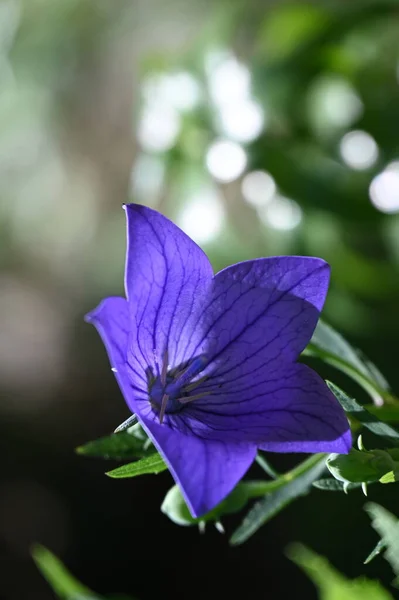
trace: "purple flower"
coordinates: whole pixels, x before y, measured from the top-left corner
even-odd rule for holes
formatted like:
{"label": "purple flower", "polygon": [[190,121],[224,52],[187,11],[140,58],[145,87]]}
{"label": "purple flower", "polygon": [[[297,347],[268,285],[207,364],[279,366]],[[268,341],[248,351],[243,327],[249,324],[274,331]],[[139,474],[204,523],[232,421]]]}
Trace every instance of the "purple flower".
{"label": "purple flower", "polygon": [[125,400],[167,463],[194,516],[200,516],[212,509],[231,491],[251,465],[258,449],[279,452],[324,452],[347,453],[352,444],[347,420],[340,406],[321,378],[307,366],[295,362],[311,338],[327,293],[330,267],[319,258],[289,256],[262,258],[235,264],[214,275],[208,259],[201,249],[175,225],[159,213],[143,206],[126,205],[128,237],[125,282],[127,299],[120,297],[108,297],[86,318],[99,329]]}

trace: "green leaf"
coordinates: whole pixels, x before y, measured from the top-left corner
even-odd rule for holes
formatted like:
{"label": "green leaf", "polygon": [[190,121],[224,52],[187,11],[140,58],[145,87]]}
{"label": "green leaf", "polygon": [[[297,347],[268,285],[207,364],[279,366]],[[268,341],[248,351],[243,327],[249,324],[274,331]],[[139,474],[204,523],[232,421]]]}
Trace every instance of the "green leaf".
{"label": "green leaf", "polygon": [[398,469],[396,469],[386,473],[381,477],[379,481],[383,484],[394,483],[398,481],[399,479],[399,473]]}
{"label": "green leaf", "polygon": [[244,519],[241,525],[234,533],[230,540],[231,545],[237,545],[241,544],[251,537],[257,530],[297,497],[305,495],[308,493],[314,480],[318,478],[325,469],[326,454],[318,454],[312,456],[290,472],[284,475],[271,483],[275,484],[275,489],[266,495],[262,500],[255,504]]}
{"label": "green leaf", "polygon": [[381,506],[375,503],[368,503],[365,507],[371,518],[373,527],[381,537],[381,541],[386,547],[386,552],[384,553],[384,557],[389,563],[396,576],[395,585],[399,585],[399,521],[397,517]]}
{"label": "green leaf", "polygon": [[394,464],[389,454],[383,450],[359,451],[352,448],[349,454],[345,455],[331,454],[327,459],[326,464],[331,474],[338,480],[342,482],[360,483],[365,482],[372,483],[380,480],[385,474],[391,470]]}
{"label": "green leaf", "polygon": [[78,447],[75,451],[79,454],[92,457],[101,457],[107,459],[127,459],[143,457],[154,453],[154,448],[149,442],[148,437],[144,433],[140,426],[135,425],[125,431],[91,441],[82,446]]}
{"label": "green leaf", "polygon": [[376,403],[381,403],[382,399],[390,395],[388,384],[375,365],[360,355],[342,336],[329,325],[320,319],[311,340],[304,352],[305,355],[313,356],[319,358],[345,373],[360,384],[370,395]]}
{"label": "green leaf", "polygon": [[385,422],[395,422],[399,423],[399,405],[385,404],[382,406],[377,406],[373,404],[369,404],[363,407],[379,420]]}
{"label": "green leaf", "polygon": [[386,543],[382,540],[380,540],[372,551],[365,560],[363,564],[367,564],[369,563],[377,556],[386,549]]}
{"label": "green leaf", "polygon": [[333,383],[327,381],[327,385],[340,403],[346,413],[357,420],[376,435],[383,438],[388,444],[399,446],[399,433],[389,425],[378,420],[378,419],[375,415],[370,413],[354,399],[350,398],[346,393]]}
{"label": "green leaf", "polygon": [[[343,492],[345,491],[343,483],[334,478],[327,478],[314,481],[312,485],[318,489],[325,491],[338,491]],[[347,490],[358,488],[361,484],[352,483],[347,486]]]}
{"label": "green leaf", "polygon": [[32,556],[38,568],[42,574],[59,598],[67,600],[98,600],[101,598],[96,595],[88,588],[82,584],[71,575],[59,559],[47,549],[40,545],[35,545],[32,550]]}
{"label": "green leaf", "polygon": [[372,379],[384,390],[389,390],[390,388],[388,381],[375,364],[370,361],[364,354],[361,350],[358,349],[357,352],[359,358],[367,369]]}
{"label": "green leaf", "polygon": [[124,465],[106,473],[110,478],[129,478],[145,474],[157,474],[166,470],[167,466],[161,456],[156,451],[153,454],[135,462]]}
{"label": "green leaf", "polygon": [[394,600],[389,592],[381,586],[379,582],[362,578],[350,580],[345,577],[330,565],[327,560],[300,544],[296,544],[289,547],[287,554],[290,559],[303,569],[319,590],[319,600]]}
{"label": "green leaf", "polygon": [[[192,516],[182,495],[180,489],[177,485],[174,485],[167,493],[161,506],[161,511],[175,523],[182,526],[190,526],[199,523],[202,519],[197,519]],[[207,520],[204,516],[203,520]]]}
{"label": "green leaf", "polygon": [[354,368],[366,376],[370,375],[369,369],[361,359],[358,352],[347,342],[343,336],[339,333],[330,325],[320,319],[318,322],[310,342],[313,347],[317,350],[322,350],[339,357]]}
{"label": "green leaf", "polygon": [[199,524],[201,522],[217,521],[224,515],[239,512],[247,503],[252,498],[263,496],[269,489],[273,489],[275,482],[265,481],[250,481],[239,483],[229,495],[218,505],[211,511],[199,518],[193,518],[177,484],[171,488],[166,495],[161,507],[161,511],[169,517],[174,522],[179,525],[188,526]]}
{"label": "green leaf", "polygon": [[174,522],[179,525],[185,526],[189,526],[197,524],[201,522],[218,521],[223,514],[237,512],[243,508],[248,500],[248,496],[245,491],[244,484],[238,484],[237,486],[229,496],[210,512],[200,518],[193,518],[183,497],[178,486],[173,486],[166,495],[161,507],[161,511],[166,515]]}

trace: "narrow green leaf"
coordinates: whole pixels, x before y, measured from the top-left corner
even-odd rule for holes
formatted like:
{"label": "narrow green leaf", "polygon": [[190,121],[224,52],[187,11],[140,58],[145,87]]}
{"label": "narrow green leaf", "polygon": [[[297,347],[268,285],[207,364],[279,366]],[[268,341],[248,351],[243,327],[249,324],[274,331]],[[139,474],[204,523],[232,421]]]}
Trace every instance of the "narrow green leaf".
{"label": "narrow green leaf", "polygon": [[368,404],[364,406],[367,411],[373,415],[379,420],[385,422],[394,422],[399,423],[399,405],[387,404],[382,405],[384,406],[377,406],[373,404]]}
{"label": "narrow green leaf", "polygon": [[278,478],[280,474],[278,473],[265,457],[263,454],[258,453],[256,457],[256,461],[260,467],[264,470],[264,472],[268,475],[273,479],[274,479]]}
{"label": "narrow green leaf", "polygon": [[349,397],[346,393],[333,383],[326,381],[329,388],[335,396],[347,414],[358,420],[362,425],[370,430],[376,435],[382,437],[387,442],[392,445],[399,446],[399,433],[389,425],[378,420],[378,419],[375,415],[370,413],[354,399]]}
{"label": "narrow green leaf", "polygon": [[[312,485],[318,489],[325,491],[337,491],[344,492],[344,483],[334,478],[326,478],[314,481]],[[349,490],[359,488],[360,484],[352,483],[347,486]]]}
{"label": "narrow green leaf", "polygon": [[362,386],[370,395],[374,401],[381,403],[381,399],[389,395],[390,397],[388,384],[375,365],[361,355],[359,351],[354,349],[343,337],[329,325],[321,320],[319,320],[312,338],[307,348],[305,349],[304,354],[317,357],[330,364],[348,375]]}
{"label": "narrow green leaf", "polygon": [[363,360],[360,357],[358,352],[351,346],[348,341],[330,325],[320,319],[317,324],[316,328],[311,339],[311,345],[318,349],[325,351],[337,356],[346,362],[365,376],[370,376],[370,372]]}
{"label": "narrow green leaf", "polygon": [[89,589],[72,576],[59,559],[47,549],[40,545],[35,545],[32,550],[32,556],[38,568],[42,574],[59,598],[63,600],[99,600],[100,597],[96,595]]}
{"label": "narrow green leaf", "polygon": [[390,388],[388,381],[375,364],[370,361],[364,354],[361,350],[357,350],[357,353],[360,359],[363,363],[367,369],[373,380],[384,390],[388,391]]}
{"label": "narrow green leaf", "polygon": [[399,586],[399,521],[397,517],[381,506],[375,503],[368,503],[365,507],[371,518],[373,527],[381,537],[382,543],[386,545],[386,550],[383,557],[389,562],[396,576],[395,585]]}
{"label": "narrow green leaf", "polygon": [[167,466],[161,456],[156,451],[153,454],[135,462],[124,465],[106,473],[110,478],[129,478],[145,474],[157,474],[167,469]]}
{"label": "narrow green leaf", "polygon": [[244,519],[242,523],[234,533],[230,540],[231,545],[237,545],[241,544],[251,537],[257,530],[297,497],[307,494],[314,480],[318,478],[325,469],[326,454],[318,454],[312,456],[292,471],[271,483],[279,484],[279,487],[265,496],[262,500],[255,504]]}
{"label": "narrow green leaf", "polygon": [[119,433],[114,433],[108,436],[89,442],[84,445],[77,448],[76,451],[79,454],[92,457],[101,457],[107,459],[129,459],[138,458],[152,454],[154,450],[147,437],[136,425],[126,430]]}
{"label": "narrow green leaf", "polygon": [[386,543],[382,540],[380,540],[376,545],[375,547],[365,560],[363,564],[367,564],[369,563],[377,556],[386,549]]}
{"label": "narrow green leaf", "polygon": [[300,567],[301,567],[317,587],[320,593],[319,600],[394,600],[389,592],[381,586],[379,582],[362,578],[351,580],[348,579],[329,564],[327,560],[305,547],[299,544],[295,544],[288,548],[288,557]]}

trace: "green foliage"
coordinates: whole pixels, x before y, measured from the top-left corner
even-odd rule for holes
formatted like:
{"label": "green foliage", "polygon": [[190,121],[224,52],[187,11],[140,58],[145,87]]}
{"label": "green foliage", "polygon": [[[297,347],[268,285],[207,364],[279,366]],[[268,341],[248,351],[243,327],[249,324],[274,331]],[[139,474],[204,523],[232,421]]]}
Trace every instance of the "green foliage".
{"label": "green foliage", "polygon": [[223,516],[241,511],[251,499],[262,497],[262,500],[251,509],[241,526],[237,529],[230,540],[231,544],[236,545],[243,543],[264,524],[274,516],[296,497],[306,494],[309,490],[312,483],[325,470],[325,461],[326,455],[321,454],[312,456],[292,470],[278,477],[272,481],[248,481],[239,483],[233,491],[217,506],[210,512],[198,519],[192,517],[178,486],[173,486],[167,494],[162,505],[161,510],[175,523],[183,526],[198,525],[210,522],[218,523]]}
{"label": "green foliage", "polygon": [[[252,507],[240,526],[233,534],[230,541],[234,545],[241,544],[297,497],[308,493],[312,486],[324,491],[345,491],[373,482],[394,483],[399,477],[399,448],[388,450],[376,449],[367,451],[363,448],[359,451],[354,449],[347,455],[315,455],[306,460],[290,472],[282,475],[277,474],[262,455],[258,457],[259,464],[274,481],[241,482],[226,499],[206,515],[198,519],[192,517],[178,486],[171,487],[160,509],[175,523],[186,526],[211,522],[218,524],[224,515],[240,511],[253,498],[263,498]],[[137,461],[123,465],[106,473],[111,478],[129,478],[145,474],[157,474],[168,469],[163,459],[154,449],[149,439],[139,424],[131,426],[132,418],[128,418],[112,435],[88,443],[76,450],[80,454],[114,459],[141,458]],[[344,338],[324,323],[320,322],[306,352],[338,367],[360,383],[376,398],[388,393],[386,382],[376,367],[352,348]],[[389,444],[399,446],[399,433],[389,425],[378,419],[376,410],[369,411],[331,382],[327,382],[330,389],[341,404],[347,415]],[[318,479],[326,464],[334,479]]]}
{"label": "green foliage", "polygon": [[[32,549],[32,557],[41,573],[60,600],[106,600],[106,598],[95,593],[81,583],[70,573],[59,559],[55,555],[42,545],[36,544]],[[133,598],[119,595],[117,596],[108,597],[108,600],[133,600]]]}
{"label": "green foliage", "polygon": [[[347,455],[322,455],[316,455],[306,460],[290,472],[282,475],[277,474],[262,455],[258,457],[259,464],[275,481],[241,482],[229,496],[209,513],[200,519],[193,519],[177,485],[172,487],[165,497],[161,510],[175,523],[186,526],[211,522],[218,524],[224,515],[240,511],[251,499],[262,497],[250,510],[240,526],[233,534],[230,541],[234,545],[241,544],[297,497],[308,493],[312,486],[325,491],[344,491],[375,482],[387,483],[396,482],[399,474],[399,448],[388,450],[376,449],[367,451],[362,448],[360,452],[354,449]],[[99,456],[116,459],[141,458],[137,461],[123,465],[106,473],[110,478],[128,478],[146,474],[156,474],[168,469],[163,459],[155,450],[139,424],[129,427],[133,419],[129,419],[117,429],[118,433],[91,442],[77,449],[78,453],[88,456]],[[324,323],[319,323],[307,352],[339,367],[359,382],[375,396],[377,389],[385,395],[387,388],[386,383],[379,371],[350,346],[344,338]],[[394,428],[378,419],[376,411],[369,411],[335,385],[327,381],[329,387],[349,416],[389,444],[399,446],[399,434]],[[334,479],[318,479],[326,464]]]}
{"label": "green foliage", "polygon": [[135,425],[127,430],[112,434],[87,443],[77,448],[76,451],[79,454],[91,457],[99,457],[107,459],[122,459],[139,458],[153,454],[154,450],[147,437],[140,426]]}
{"label": "green foliage", "polygon": [[381,406],[377,406],[373,404],[369,404],[364,407],[368,412],[372,414],[376,417],[381,421],[386,422],[394,422],[399,423],[399,404],[385,404]]}
{"label": "green foliage", "polygon": [[306,355],[314,356],[344,372],[360,384],[371,396],[375,400],[380,400],[388,395],[388,384],[375,365],[365,358],[346,341],[344,337],[323,321],[319,320],[311,340],[304,353]]}
{"label": "green foliage", "polygon": [[269,491],[276,487],[276,482],[260,481],[247,481],[239,483],[231,493],[218,505],[211,511],[200,518],[195,518],[191,515],[178,486],[173,486],[166,495],[161,508],[162,512],[168,516],[172,521],[180,525],[187,526],[208,522],[217,522],[222,516],[238,512],[248,503],[250,499],[262,496]]}
{"label": "green foliage", "polygon": [[148,474],[157,474],[166,470],[167,466],[161,456],[156,451],[153,454],[135,462],[124,465],[106,473],[109,477],[118,479],[135,477],[139,475]]}
{"label": "green foliage", "polygon": [[321,479],[313,482],[313,486],[318,489],[325,491],[335,491],[346,492],[352,489],[358,488],[360,484],[352,483],[346,486],[340,481],[334,478],[327,478]]}
{"label": "green foliage", "polygon": [[77,453],[87,456],[94,457],[101,457],[107,459],[121,459],[138,458],[142,457],[140,460],[118,467],[106,473],[109,477],[117,479],[134,477],[139,475],[150,474],[157,474],[168,469],[161,456],[155,450],[148,437],[138,423],[133,426],[123,430],[123,424],[118,429],[118,433],[114,433],[109,436],[92,441],[76,449]]}
{"label": "green foliage", "polygon": [[387,473],[391,471],[395,464],[390,455],[386,451],[377,449],[368,451],[359,451],[352,448],[348,455],[341,455],[333,454],[329,456],[326,462],[328,468],[332,475],[338,480],[342,482],[359,483],[372,483],[381,480]]}
{"label": "green foliage", "polygon": [[318,555],[302,545],[296,544],[290,547],[288,551],[288,555],[290,559],[303,569],[319,590],[319,600],[394,600],[389,592],[382,587],[379,582],[361,578],[350,580],[345,577],[331,566],[326,559]]}
{"label": "green foliage", "polygon": [[95,594],[88,588],[82,584],[75,578],[69,572],[58,558],[47,549],[40,545],[35,545],[32,550],[32,556],[39,570],[52,588],[57,596],[62,600],[100,600],[100,597]]}
{"label": "green foliage", "polygon": [[368,503],[365,507],[371,518],[373,527],[381,537],[381,541],[366,560],[368,562],[386,546],[384,557],[389,563],[396,576],[394,583],[399,588],[399,519],[383,507],[375,503]]}
{"label": "green foliage", "polygon": [[375,547],[365,560],[363,564],[367,564],[371,562],[374,558],[380,554],[386,549],[386,545],[385,541],[381,540],[376,544],[376,546]]}
{"label": "green foliage", "polygon": [[347,414],[357,420],[365,427],[381,438],[389,444],[399,446],[399,434],[395,429],[379,420],[376,415],[369,412],[355,400],[351,398],[337,386],[330,382],[327,382],[327,385],[340,403]]}
{"label": "green foliage", "polygon": [[211,511],[199,519],[192,517],[178,486],[173,486],[166,495],[161,507],[162,512],[170,518],[174,523],[184,526],[188,526],[197,524],[204,522],[218,521],[220,517],[226,514],[237,512],[243,508],[250,498],[246,492],[246,483],[239,483],[236,487],[222,502]]}
{"label": "green foliage", "polygon": [[306,495],[310,490],[312,484],[321,474],[325,468],[325,461],[326,455],[322,454],[318,454],[312,456],[290,472],[282,476],[272,483],[277,484],[275,490],[270,492],[261,500],[253,506],[239,527],[233,534],[230,540],[231,545],[238,545],[243,543],[248,539],[263,525],[295,499],[300,496]]}

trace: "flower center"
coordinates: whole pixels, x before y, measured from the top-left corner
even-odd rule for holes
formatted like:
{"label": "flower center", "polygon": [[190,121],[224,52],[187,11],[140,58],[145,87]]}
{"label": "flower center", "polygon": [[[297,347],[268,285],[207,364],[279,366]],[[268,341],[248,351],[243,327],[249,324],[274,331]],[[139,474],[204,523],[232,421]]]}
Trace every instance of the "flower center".
{"label": "flower center", "polygon": [[165,414],[178,412],[183,409],[185,404],[209,394],[189,395],[205,379],[202,378],[192,381],[207,366],[207,357],[203,355],[198,356],[182,369],[175,369],[168,372],[167,357],[167,353],[165,353],[161,371],[157,377],[149,384],[149,400],[153,409],[159,412],[159,419],[161,424]]}

